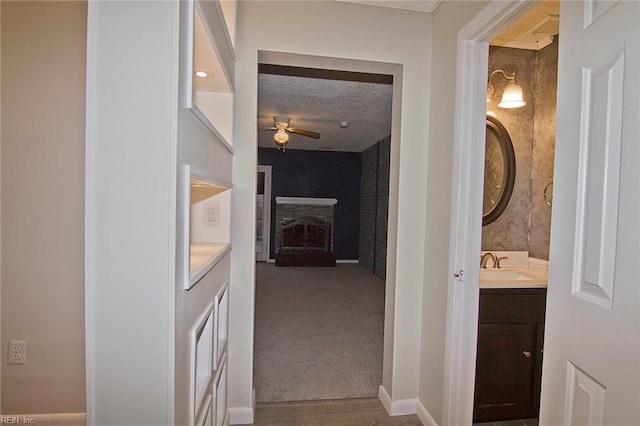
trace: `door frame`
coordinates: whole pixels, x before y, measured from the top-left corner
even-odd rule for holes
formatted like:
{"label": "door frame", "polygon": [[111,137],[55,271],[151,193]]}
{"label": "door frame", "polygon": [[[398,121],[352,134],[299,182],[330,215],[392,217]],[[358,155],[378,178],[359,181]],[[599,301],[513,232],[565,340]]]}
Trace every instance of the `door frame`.
{"label": "door frame", "polygon": [[272,262],[273,260],[270,255],[270,241],[271,219],[271,210],[272,169],[272,165],[258,165],[257,169],[257,173],[265,172],[264,189],[263,222],[263,247],[266,247],[266,255],[264,252],[260,255],[256,254],[256,261],[261,261]]}
{"label": "door frame", "polygon": [[447,312],[444,369],[442,424],[472,425],[473,415],[479,292],[479,255],[481,248],[482,224],[482,206],[484,163],[484,150],[488,56],[488,42],[537,4],[538,0],[513,0],[508,2],[493,0],[458,33],[457,48],[455,121],[453,150],[451,222],[450,226],[449,279],[447,293]]}

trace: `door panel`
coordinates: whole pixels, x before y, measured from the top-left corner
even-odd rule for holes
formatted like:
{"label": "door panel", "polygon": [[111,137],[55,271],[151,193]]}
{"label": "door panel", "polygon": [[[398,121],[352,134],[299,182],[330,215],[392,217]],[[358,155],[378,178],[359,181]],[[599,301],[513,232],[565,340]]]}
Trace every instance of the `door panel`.
{"label": "door panel", "polygon": [[640,163],[639,100],[640,3],[636,1],[562,1],[560,14],[557,127],[554,181],[554,200],[551,233],[549,280],[543,368],[540,425],[637,425],[640,414],[639,304],[640,250],[639,203]]}
{"label": "door panel", "polygon": [[474,422],[480,422],[518,418],[536,417],[532,411],[534,407],[534,364],[535,360],[532,356],[527,357],[522,353],[532,351],[535,346],[535,332],[529,324],[480,324],[478,328],[478,342],[474,412]]}

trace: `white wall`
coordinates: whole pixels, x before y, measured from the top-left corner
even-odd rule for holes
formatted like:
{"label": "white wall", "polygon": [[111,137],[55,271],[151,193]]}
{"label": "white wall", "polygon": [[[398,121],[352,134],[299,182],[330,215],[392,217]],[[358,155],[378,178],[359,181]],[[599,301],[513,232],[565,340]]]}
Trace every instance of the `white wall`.
{"label": "white wall", "polygon": [[[1,226],[2,340],[0,345],[2,386],[2,412],[19,414],[52,413],[81,413],[85,412],[83,240],[84,125],[86,36],[86,2],[2,2],[2,100]],[[7,348],[8,340],[27,340],[27,365],[7,365]]]}
{"label": "white wall", "polygon": [[419,399],[421,403],[437,423],[441,423],[444,362],[448,274],[451,209],[452,159],[453,152],[457,34],[487,3],[486,1],[445,1],[440,3],[433,16],[433,28],[431,97],[427,191],[426,249],[424,265],[425,273],[425,284],[423,296],[423,314],[422,319],[420,385]]}
{"label": "white wall", "polygon": [[97,1],[89,3],[87,62],[87,198],[86,207],[87,375],[87,421],[89,425],[154,424],[174,424],[174,401],[175,251],[177,116],[178,80],[178,2],[125,2]]}
{"label": "white wall", "polygon": [[257,164],[256,134],[257,120],[257,64],[259,51],[266,51],[313,55],[320,57],[353,59],[403,65],[401,98],[395,99],[394,114],[403,113],[393,124],[392,172],[398,175],[391,189],[391,209],[397,208],[397,215],[391,211],[390,242],[397,240],[398,254],[390,253],[393,275],[387,277],[387,302],[396,304],[386,309],[388,324],[385,342],[385,388],[394,400],[417,400],[422,298],[426,195],[426,177],[428,126],[429,70],[431,15],[420,13],[335,2],[256,2],[244,1],[239,3],[236,78],[236,116],[234,154],[233,252],[231,269],[230,368],[230,406],[240,410],[249,410],[252,402],[253,332],[255,272],[254,229],[241,224],[255,223],[255,187]]}

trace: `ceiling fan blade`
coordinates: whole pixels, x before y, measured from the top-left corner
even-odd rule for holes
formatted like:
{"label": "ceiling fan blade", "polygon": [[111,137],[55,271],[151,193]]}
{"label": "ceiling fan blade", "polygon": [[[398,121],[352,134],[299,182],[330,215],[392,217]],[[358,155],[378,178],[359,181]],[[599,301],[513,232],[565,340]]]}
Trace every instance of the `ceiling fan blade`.
{"label": "ceiling fan blade", "polygon": [[290,132],[290,133],[297,134],[304,136],[309,137],[316,139],[320,139],[320,134],[316,132],[301,129],[293,128],[287,128],[286,130]]}
{"label": "ceiling fan blade", "polygon": [[258,131],[274,131],[278,129],[275,127],[270,127],[268,128],[259,128]]}

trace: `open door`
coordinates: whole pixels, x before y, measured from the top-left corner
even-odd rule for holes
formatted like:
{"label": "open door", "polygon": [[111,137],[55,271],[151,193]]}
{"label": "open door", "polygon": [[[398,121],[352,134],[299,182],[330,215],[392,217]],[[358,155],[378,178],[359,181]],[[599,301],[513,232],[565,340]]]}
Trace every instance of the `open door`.
{"label": "open door", "polygon": [[640,211],[639,207],[640,157],[639,107],[640,3],[636,1],[593,1],[561,1],[558,79],[558,105],[553,214],[551,229],[550,262],[540,421],[540,425],[636,425],[640,417],[640,374],[639,267]]}
{"label": "open door", "polygon": [[259,165],[258,169],[256,201],[256,261],[268,261],[270,258],[270,228],[271,206],[271,182],[272,166],[267,166]]}

